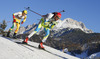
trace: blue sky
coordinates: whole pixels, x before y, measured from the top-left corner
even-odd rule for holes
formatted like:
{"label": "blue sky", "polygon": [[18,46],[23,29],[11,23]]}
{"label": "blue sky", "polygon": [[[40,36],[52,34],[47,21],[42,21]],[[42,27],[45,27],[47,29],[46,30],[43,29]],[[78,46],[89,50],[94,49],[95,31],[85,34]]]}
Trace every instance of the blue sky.
{"label": "blue sky", "polygon": [[[18,12],[24,10],[24,7],[31,7],[31,9],[43,15],[47,14],[48,13],[58,11],[64,10],[67,12],[63,13],[62,12],[62,16],[61,20],[65,19],[66,18],[71,18],[75,20],[83,22],[86,26],[87,28],[93,30],[95,32],[100,33],[100,0],[1,0],[0,3],[0,22],[5,19],[6,21],[12,21],[13,20],[12,15],[13,13]],[[30,24],[30,25],[34,23],[38,23],[40,21],[36,19],[40,19],[41,17],[29,11],[28,12],[27,16],[27,21],[23,24],[20,26],[26,26]],[[12,23],[11,22],[6,24],[8,25],[6,29],[10,28],[12,25]]]}

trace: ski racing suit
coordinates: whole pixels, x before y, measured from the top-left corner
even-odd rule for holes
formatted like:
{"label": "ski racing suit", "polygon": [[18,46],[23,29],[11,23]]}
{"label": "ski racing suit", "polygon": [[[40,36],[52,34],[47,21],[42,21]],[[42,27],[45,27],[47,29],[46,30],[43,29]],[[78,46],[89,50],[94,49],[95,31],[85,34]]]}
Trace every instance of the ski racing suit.
{"label": "ski racing suit", "polygon": [[16,24],[17,27],[15,31],[15,33],[17,33],[19,29],[20,25],[20,23],[21,19],[25,19],[22,21],[24,23],[26,20],[27,16],[25,15],[26,16],[22,16],[22,12],[16,12],[18,13],[14,13],[13,16],[13,24],[11,28],[8,30],[11,32],[15,26]]}
{"label": "ski racing suit", "polygon": [[48,37],[50,33],[50,29],[54,28],[54,27],[57,23],[53,18],[54,14],[50,13],[45,16],[46,17],[41,18],[41,19],[36,29],[34,29],[36,30],[32,32],[28,37],[29,38],[35,34],[35,33],[40,32],[38,31],[42,28],[40,27],[44,27],[44,30],[46,34],[45,35],[43,38],[42,42],[45,42]]}

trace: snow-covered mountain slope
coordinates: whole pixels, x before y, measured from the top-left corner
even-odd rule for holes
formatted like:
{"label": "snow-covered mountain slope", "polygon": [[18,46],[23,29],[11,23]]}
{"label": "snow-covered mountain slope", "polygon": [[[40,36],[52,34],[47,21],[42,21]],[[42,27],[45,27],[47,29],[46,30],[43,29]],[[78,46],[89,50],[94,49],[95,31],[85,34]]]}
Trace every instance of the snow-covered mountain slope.
{"label": "snow-covered mountain slope", "polygon": [[59,22],[57,26],[56,24],[56,27],[53,29],[58,31],[58,29],[70,28],[74,29],[78,28],[87,33],[93,33],[93,31],[86,28],[86,26],[81,22],[79,22],[70,18],[67,18],[62,21],[60,20],[57,21]]}
{"label": "snow-covered mountain slope", "polygon": [[47,46],[43,46],[47,49],[46,50],[50,51],[50,53],[46,52],[46,51],[35,48],[36,47],[38,46],[38,43],[28,41],[30,42],[27,42],[31,45],[35,46],[33,47],[32,47],[25,45],[15,43],[15,42],[19,42],[23,40],[22,39],[16,40],[12,39],[12,41],[10,38],[10,40],[6,38],[0,37],[0,59],[79,59],[79,58],[66,54],[60,51]]}
{"label": "snow-covered mountain slope", "polygon": [[95,53],[88,57],[90,58],[87,59],[100,59],[100,52],[96,53]]}

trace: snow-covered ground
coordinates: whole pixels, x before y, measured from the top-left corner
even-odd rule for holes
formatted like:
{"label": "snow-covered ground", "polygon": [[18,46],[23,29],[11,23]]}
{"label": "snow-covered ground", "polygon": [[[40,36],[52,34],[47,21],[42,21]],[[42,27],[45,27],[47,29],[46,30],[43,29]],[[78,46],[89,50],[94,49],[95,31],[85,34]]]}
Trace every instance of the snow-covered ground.
{"label": "snow-covered ground", "polygon": [[38,45],[38,43],[32,42],[29,41],[28,43],[33,46],[35,47],[32,47],[25,45],[14,43],[17,42],[21,42],[22,40],[23,39],[16,40],[12,39],[12,41],[10,38],[10,40],[6,38],[0,37],[0,59],[79,59],[79,58],[72,56],[68,54],[66,54],[60,51],[50,47],[46,46],[44,46],[46,50],[50,51],[48,52],[47,52],[43,50],[38,49],[36,48]]}
{"label": "snow-covered ground", "polygon": [[100,59],[100,52],[96,53],[95,53],[88,57],[90,58],[87,59]]}

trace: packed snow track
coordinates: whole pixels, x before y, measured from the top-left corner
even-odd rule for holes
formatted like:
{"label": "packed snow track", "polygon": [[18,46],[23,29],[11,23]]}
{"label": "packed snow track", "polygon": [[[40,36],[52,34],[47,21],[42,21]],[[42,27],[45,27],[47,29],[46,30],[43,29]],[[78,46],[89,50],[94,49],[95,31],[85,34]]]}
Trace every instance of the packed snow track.
{"label": "packed snow track", "polygon": [[14,43],[16,42],[20,42],[23,40],[21,39],[16,40],[12,39],[8,39],[3,37],[0,37],[0,59],[79,59],[79,58],[66,54],[60,51],[50,47],[46,46],[44,46],[46,50],[50,51],[49,52],[42,50],[41,50],[35,47],[39,46],[38,45],[38,43],[32,42],[29,41],[28,44],[33,45],[31,46],[35,46],[33,47],[26,45]]}

